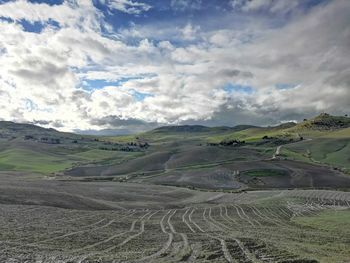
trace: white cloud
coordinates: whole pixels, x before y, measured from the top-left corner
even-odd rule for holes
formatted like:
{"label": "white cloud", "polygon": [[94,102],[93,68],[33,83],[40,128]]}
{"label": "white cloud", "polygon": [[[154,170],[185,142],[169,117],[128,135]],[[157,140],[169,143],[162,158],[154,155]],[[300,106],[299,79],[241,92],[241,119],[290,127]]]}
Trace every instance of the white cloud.
{"label": "white cloud", "polygon": [[236,9],[245,11],[250,12],[248,11],[253,11],[266,10],[272,13],[287,13],[291,11],[297,7],[302,1],[298,0],[231,0],[230,3],[233,9]]}
{"label": "white cloud", "polygon": [[30,22],[34,22],[37,21],[42,23],[46,23],[50,20],[53,20],[59,23],[61,27],[78,27],[86,29],[90,28],[91,29],[97,30],[100,26],[101,13],[94,8],[92,2],[83,0],[77,1],[65,1],[60,5],[50,5],[43,3],[34,3],[24,0],[18,0],[16,1],[11,1],[1,4],[0,13],[0,17],[4,17],[19,21],[19,20],[24,19]]}
{"label": "white cloud", "polygon": [[[205,121],[217,124],[224,120],[258,121],[268,120],[295,119],[306,113],[315,113],[320,110],[341,113],[349,112],[350,62],[348,51],[349,41],[349,1],[337,0],[315,7],[308,12],[298,14],[282,27],[269,27],[262,23],[256,23],[255,16],[240,28],[209,29],[189,23],[183,28],[176,26],[162,30],[158,25],[141,27],[133,26],[134,34],[126,31],[102,33],[102,27],[107,25],[100,11],[95,8],[90,1],[65,2],[61,5],[51,6],[44,4],[35,4],[21,0],[0,5],[0,15],[12,18],[15,22],[0,20],[0,74],[0,116],[4,119],[19,121],[44,121],[63,130],[109,128],[115,118],[119,120],[135,119],[155,123],[174,123],[196,121]],[[255,90],[253,94],[231,93],[223,92],[222,87],[228,83],[250,86]],[[40,21],[45,25],[40,33],[26,32],[20,22],[21,18],[30,21]],[[274,86],[279,83],[300,84],[297,88],[279,90]],[[95,83],[97,89],[89,90],[83,89],[83,81]],[[54,27],[44,24],[51,19],[60,23],[60,27]],[[153,95],[142,99],[135,97],[136,92]],[[182,40],[197,40],[176,42],[174,38]]]}
{"label": "white cloud", "polygon": [[184,27],[180,29],[180,30],[182,34],[184,39],[187,40],[192,40],[196,39],[198,31],[200,30],[200,26],[194,26],[190,23],[189,23]]}
{"label": "white cloud", "polygon": [[114,9],[125,13],[138,15],[151,9],[152,7],[149,5],[145,3],[129,0],[100,0],[103,2],[107,4],[107,5],[110,9]]}
{"label": "white cloud", "polygon": [[171,0],[171,2],[170,3],[172,8],[177,11],[193,10],[197,10],[201,9],[202,5],[202,0]]}

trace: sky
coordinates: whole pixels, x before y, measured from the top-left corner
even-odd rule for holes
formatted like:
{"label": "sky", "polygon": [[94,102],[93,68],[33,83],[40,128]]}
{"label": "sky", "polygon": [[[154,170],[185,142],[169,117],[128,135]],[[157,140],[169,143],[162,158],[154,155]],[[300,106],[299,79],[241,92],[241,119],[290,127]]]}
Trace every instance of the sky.
{"label": "sky", "polygon": [[199,124],[210,126],[232,126],[240,124],[271,125],[289,121],[297,121],[325,112],[338,115],[348,114],[350,110],[350,0],[344,0],[30,0],[0,1],[0,119],[35,124],[60,130],[87,133],[127,134],[151,129],[163,125]]}

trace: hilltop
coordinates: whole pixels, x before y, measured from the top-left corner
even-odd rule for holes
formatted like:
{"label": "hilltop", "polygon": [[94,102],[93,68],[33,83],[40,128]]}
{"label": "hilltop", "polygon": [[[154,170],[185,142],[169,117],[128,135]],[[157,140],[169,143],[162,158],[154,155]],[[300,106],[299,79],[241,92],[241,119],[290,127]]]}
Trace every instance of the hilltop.
{"label": "hilltop", "polygon": [[330,130],[346,128],[350,127],[350,118],[346,116],[333,116],[329,114],[325,113],[323,113],[309,120],[305,120],[296,126],[295,128],[300,129],[325,130]]}

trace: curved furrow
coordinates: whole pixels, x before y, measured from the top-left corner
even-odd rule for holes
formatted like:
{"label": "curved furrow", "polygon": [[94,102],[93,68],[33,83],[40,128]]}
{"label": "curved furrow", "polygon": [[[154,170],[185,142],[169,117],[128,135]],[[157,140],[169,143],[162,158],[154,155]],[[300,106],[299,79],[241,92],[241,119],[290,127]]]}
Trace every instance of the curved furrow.
{"label": "curved furrow", "polygon": [[[80,230],[55,237],[53,240],[66,237],[67,236],[69,236],[77,234],[82,233],[85,231],[90,231],[92,226],[99,225],[97,224],[101,223],[107,219],[105,218],[102,219],[92,224],[90,224],[81,226],[80,229]],[[66,225],[69,222],[73,222],[84,218],[95,217],[97,216],[95,215],[86,215],[88,216],[83,216],[71,219],[65,222]],[[28,244],[37,244],[42,243],[48,241],[50,241],[50,239],[46,239],[39,242],[33,242]],[[117,220],[133,215],[135,213],[128,213],[130,214],[126,214]],[[50,235],[60,234],[62,232],[58,230],[58,231],[51,232]],[[27,237],[16,240],[17,241],[23,241],[28,238],[25,238]]]}
{"label": "curved furrow", "polygon": [[273,224],[277,226],[284,227],[284,226],[280,221],[270,217],[267,215],[266,215],[262,212],[256,207],[253,206],[252,208],[253,213],[254,213],[263,220],[271,224]]}
{"label": "curved furrow", "polygon": [[292,213],[290,220],[294,218],[294,217],[299,215],[299,213],[293,209],[294,204],[288,201],[287,202],[286,208],[291,212],[291,215]]}
{"label": "curved furrow", "polygon": [[[109,242],[116,238],[126,234],[129,233],[129,230],[114,235],[108,238],[92,244],[86,246],[76,250],[71,251],[74,253],[86,250],[91,249],[95,247]],[[98,252],[97,252],[93,254],[89,254],[88,256],[94,255],[100,253]]]}
{"label": "curved furrow", "polygon": [[266,207],[261,208],[265,211],[267,212],[262,214],[264,214],[264,216],[265,216],[276,222],[279,222],[277,223],[281,226],[287,227],[291,227],[290,226],[287,221],[282,220],[281,218],[268,208]]}
{"label": "curved furrow", "polygon": [[136,224],[139,220],[140,219],[137,219],[133,220],[129,230],[128,232],[133,232],[135,230],[135,226]]}
{"label": "curved furrow", "polygon": [[[101,226],[96,227],[91,229],[83,230],[76,231],[72,232],[62,235],[50,238],[36,242],[31,243],[26,245],[27,246],[36,245],[34,244],[39,244],[55,240],[60,239],[74,235],[86,232],[90,232],[96,230],[107,227],[115,222],[114,218],[113,220],[111,220],[107,223]],[[100,220],[100,221],[95,223],[89,226],[94,226],[103,221],[105,220]]]}
{"label": "curved furrow", "polygon": [[[16,244],[16,246],[7,248],[6,250],[16,249],[18,246],[29,247],[41,247],[41,245],[40,244],[68,237],[79,234],[84,233],[88,233],[97,230],[105,228],[118,221],[126,217],[128,217],[134,214],[136,212],[131,213],[122,217],[117,220],[111,220],[107,223],[101,226],[96,227],[88,229],[80,230],[72,232],[62,235],[54,237],[39,241],[25,244]],[[98,222],[95,223],[90,225],[90,228],[92,225],[96,225]],[[101,223],[103,220],[98,221]]]}
{"label": "curved furrow", "polygon": [[156,210],[156,211],[152,213],[148,216],[146,220],[149,220],[160,211],[158,210]]}
{"label": "curved furrow", "polygon": [[247,220],[251,220],[253,223],[253,221],[259,226],[261,226],[261,223],[254,218],[250,218],[249,215],[247,215],[242,207],[241,206],[241,210],[243,214],[247,219]]}
{"label": "curved furrow", "polygon": [[[181,261],[189,259],[193,253],[193,251],[189,244],[188,238],[186,233],[179,233],[182,239],[183,246],[181,250],[181,254],[183,255]],[[193,233],[195,232],[191,226],[189,224],[186,219],[186,216],[190,209],[189,207],[184,213],[182,216],[182,220],[187,226],[191,231]]]}
{"label": "curved furrow", "polygon": [[233,262],[232,256],[231,255],[227,247],[226,241],[224,239],[218,238],[218,239],[220,242],[222,251],[227,262]]}
{"label": "curved furrow", "polygon": [[[149,214],[152,212],[148,212],[140,217],[140,218],[135,220],[132,222],[129,230],[113,235],[110,237],[106,239],[100,241],[83,247],[79,249],[73,250],[72,253],[79,253],[79,252],[88,250],[98,246],[109,242],[119,237],[129,233],[133,231],[136,223],[139,220],[141,220]],[[65,262],[70,262],[76,260],[79,262],[81,262],[92,256],[107,252],[115,248],[117,246],[113,246],[101,251],[99,251],[93,252],[88,254],[76,256],[70,258]],[[145,228],[142,225],[141,228]]]}
{"label": "curved furrow", "polygon": [[[164,222],[167,216],[170,214],[171,210],[167,210],[169,211],[164,215],[160,221],[160,227],[163,233],[167,234],[168,235],[168,239],[166,243],[165,242],[161,249],[154,253],[150,255],[144,257],[137,260],[134,261],[136,262],[150,262],[151,260],[159,257],[167,251],[170,247],[173,241],[174,237],[173,233],[169,232],[167,232],[165,227]],[[168,216],[171,217],[171,216],[172,215]]]}
{"label": "curved furrow", "polygon": [[[209,209],[208,218],[209,216],[210,221],[214,224],[219,228],[221,228],[221,231],[226,233],[226,236],[228,236],[234,240],[237,244],[247,259],[253,262],[259,262],[253,254],[248,251],[240,241],[239,239],[234,236],[233,235],[231,231],[233,230],[231,229],[224,224],[215,220],[212,216],[211,213],[211,209]],[[232,262],[232,257],[229,253],[230,257],[230,258],[225,257],[228,262]],[[223,235],[221,239],[221,237],[217,237],[219,238],[225,242],[226,241],[222,238],[225,238]],[[221,236],[221,234],[217,234],[220,236]],[[224,229],[225,227],[226,231]],[[228,250],[227,251],[229,254]]]}
{"label": "curved furrow", "polygon": [[231,221],[236,225],[239,223],[234,219],[228,215],[228,210],[226,206],[224,206],[225,212],[224,214],[226,218],[230,221]]}
{"label": "curved furrow", "polygon": [[235,205],[231,205],[235,210],[237,215],[238,215],[239,218],[245,222],[246,220],[241,214],[238,209]]}
{"label": "curved furrow", "polygon": [[200,232],[204,233],[207,232],[203,230],[192,218],[192,216],[195,210],[196,210],[194,207],[189,215],[189,222],[191,222]]}
{"label": "curved furrow", "polygon": [[103,250],[107,252],[111,250],[112,250],[117,247],[121,247],[123,246],[133,239],[143,234],[145,230],[145,221],[141,221],[141,223],[140,230],[135,234],[130,236],[125,239],[120,243],[116,246],[112,247],[114,248],[110,248],[107,250]]}
{"label": "curved furrow", "polygon": [[59,239],[67,237],[78,234],[83,233],[89,231],[89,232],[100,229],[107,227],[116,221],[114,220],[112,220],[107,223],[107,224],[87,230],[82,230],[73,232],[60,236],[53,238],[48,239],[41,241],[29,244],[24,245],[27,246],[38,246],[38,244],[42,243]]}
{"label": "curved furrow", "polygon": [[182,242],[182,246],[180,252],[174,254],[179,254],[183,257],[181,258],[186,258],[190,257],[191,249],[190,249],[187,235],[184,233],[178,233],[175,228],[171,221],[171,218],[176,214],[177,210],[175,209],[173,213],[168,217],[167,223],[172,234],[175,235],[177,234],[181,236]]}
{"label": "curved furrow", "polygon": [[[228,223],[230,225],[234,224],[233,223],[231,219],[230,221],[228,217],[227,219],[226,216],[223,212],[222,206],[219,206],[220,211],[219,215],[220,213],[220,218],[224,219],[222,220]],[[227,213],[227,210],[226,211]]]}
{"label": "curved furrow", "polygon": [[264,221],[270,223],[268,224],[272,224],[282,226],[278,223],[277,223],[272,219],[268,217],[261,214],[260,211],[258,213],[258,209],[256,209],[253,205],[251,208],[253,213],[258,217],[262,219]]}
{"label": "curved furrow", "polygon": [[[80,229],[81,230],[92,227],[93,226],[97,225],[101,223],[107,219],[104,218],[100,220],[93,223],[81,226]],[[28,237],[21,237],[23,238],[20,238],[16,239],[10,241],[12,242],[17,242],[21,241],[26,242],[26,239],[27,241]],[[50,235],[60,234],[63,232],[59,230],[56,231],[50,232]],[[87,218],[85,217],[79,217],[82,218]],[[77,219],[79,218],[75,219],[75,220],[79,220]],[[26,227],[21,228],[23,229]],[[33,242],[32,244],[34,244]]]}
{"label": "curved furrow", "polygon": [[125,238],[124,240],[117,245],[113,246],[110,247],[98,253],[103,253],[111,251],[116,248],[124,245],[133,239],[141,235],[145,230],[145,226],[144,228],[145,223],[144,218],[150,215],[151,213],[152,212],[147,212],[147,213],[140,217],[140,218],[133,221],[131,226],[130,230],[125,233],[129,233],[132,232],[135,230],[135,226],[136,222],[141,221],[141,223],[139,231],[135,234]]}
{"label": "curved furrow", "polygon": [[236,211],[238,215],[242,220],[247,222],[254,227],[256,226],[249,220],[249,218],[242,215],[242,211],[240,212],[238,211],[242,209],[241,208],[239,205],[232,205],[236,210]]}
{"label": "curved furrow", "polygon": [[270,207],[265,207],[265,210],[274,217],[281,221],[283,221],[284,217],[285,218],[283,214],[278,212],[280,211],[279,210],[277,211],[274,210]]}
{"label": "curved furrow", "polygon": [[208,217],[210,221],[209,222],[213,224],[216,227],[222,232],[232,231],[232,228],[226,225],[225,224],[218,221],[212,217],[212,211],[211,207],[209,208]]}
{"label": "curved furrow", "polygon": [[[118,247],[120,247],[127,243],[131,240],[142,234],[145,230],[145,222],[144,218],[147,217],[146,220],[149,220],[152,216],[158,212],[158,211],[151,213],[150,211],[148,212],[132,222],[129,230],[121,233],[119,233],[99,242],[90,245],[85,247],[84,250],[89,249],[108,242],[111,241],[116,238],[124,235],[134,231],[136,222],[141,220],[140,230],[135,234],[126,238],[120,243],[117,245],[109,247],[101,251],[99,251],[92,253],[87,254],[89,255],[84,255],[82,259],[81,257],[79,262],[85,261],[84,260],[91,256],[100,254],[108,252]],[[82,249],[78,250],[80,251],[84,249]]]}
{"label": "curved furrow", "polygon": [[[221,246],[221,250],[223,255],[227,262],[233,262],[232,256],[230,254],[227,248],[227,246],[226,242],[223,238],[210,234],[206,234],[207,236],[219,241]],[[208,219],[206,215],[207,211],[207,208],[204,209],[202,216],[204,220],[208,224],[213,226],[220,231],[224,231],[221,227],[217,225],[210,220],[211,216],[211,207],[209,208]]]}
{"label": "curved furrow", "polygon": [[62,220],[65,224],[69,222],[73,222],[79,220],[84,219],[95,216],[97,215],[83,215],[85,216],[75,217],[77,218],[72,218],[68,220],[64,220],[68,218],[66,217],[60,218],[56,220],[55,219],[55,223],[62,222]]}
{"label": "curved furrow", "polygon": [[285,209],[284,205],[283,207],[280,207],[280,211],[285,215],[287,219],[291,219],[290,218],[292,215],[286,210]]}
{"label": "curved furrow", "polygon": [[[206,215],[207,211],[207,208],[205,208],[202,215],[203,220],[210,226],[214,227],[215,228],[219,231],[223,231],[222,228],[209,220]],[[208,211],[209,211],[210,213],[211,209],[210,207]]]}
{"label": "curved furrow", "polygon": [[174,234],[176,233],[176,231],[174,227],[171,222],[172,215],[173,216],[176,214],[177,210],[178,209],[174,209],[173,213],[168,217],[167,224],[171,232]]}
{"label": "curved furrow", "polygon": [[187,222],[186,217],[187,214],[191,208],[188,208],[182,216],[182,220],[190,230],[191,232],[195,233],[194,229],[193,229],[189,223]]}
{"label": "curved furrow", "polygon": [[220,222],[219,222],[213,218],[211,213],[212,213],[211,209],[209,209],[208,217],[210,221],[214,224],[219,228],[221,228],[221,231],[226,233],[226,236],[223,236],[223,234],[217,234],[220,240],[225,257],[225,259],[229,262],[233,262],[233,259],[231,254],[230,254],[226,244],[225,238],[229,237],[236,242],[239,247],[246,258],[247,259],[253,262],[259,262],[254,255],[249,252],[240,241],[239,239],[235,237],[232,233],[232,229],[224,224]]}

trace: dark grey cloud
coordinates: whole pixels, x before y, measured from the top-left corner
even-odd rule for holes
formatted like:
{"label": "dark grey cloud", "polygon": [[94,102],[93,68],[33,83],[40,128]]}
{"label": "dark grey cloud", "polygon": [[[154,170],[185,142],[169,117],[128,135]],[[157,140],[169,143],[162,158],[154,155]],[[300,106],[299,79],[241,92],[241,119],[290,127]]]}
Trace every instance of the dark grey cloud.
{"label": "dark grey cloud", "polygon": [[237,69],[223,69],[219,71],[216,73],[220,76],[229,77],[237,77],[239,76],[245,78],[252,78],[254,76],[251,72],[245,71],[241,71]]}
{"label": "dark grey cloud", "polygon": [[146,123],[147,122],[138,119],[130,118],[126,119],[122,119],[121,117],[110,115],[112,116],[108,116],[98,119],[92,119],[90,122],[91,124],[96,125],[102,126],[105,125],[109,125],[115,127],[129,125],[145,125]]}
{"label": "dark grey cloud", "polygon": [[[126,134],[133,134],[153,129],[162,125],[162,124],[154,122],[148,122],[138,119],[132,118],[126,119],[122,119],[121,117],[112,115],[101,118],[97,119],[93,119],[90,121],[92,125],[96,126],[105,127],[109,127],[101,130],[88,130],[87,132],[90,134],[111,135]],[[79,130],[78,129],[79,133],[84,133],[84,131]]]}
{"label": "dark grey cloud", "polygon": [[13,70],[9,70],[10,73],[21,79],[25,81],[33,84],[56,85],[59,80],[63,78],[68,72],[67,67],[60,67],[54,64],[45,61],[41,58],[37,57],[38,58],[34,58],[26,59],[18,69]]}

